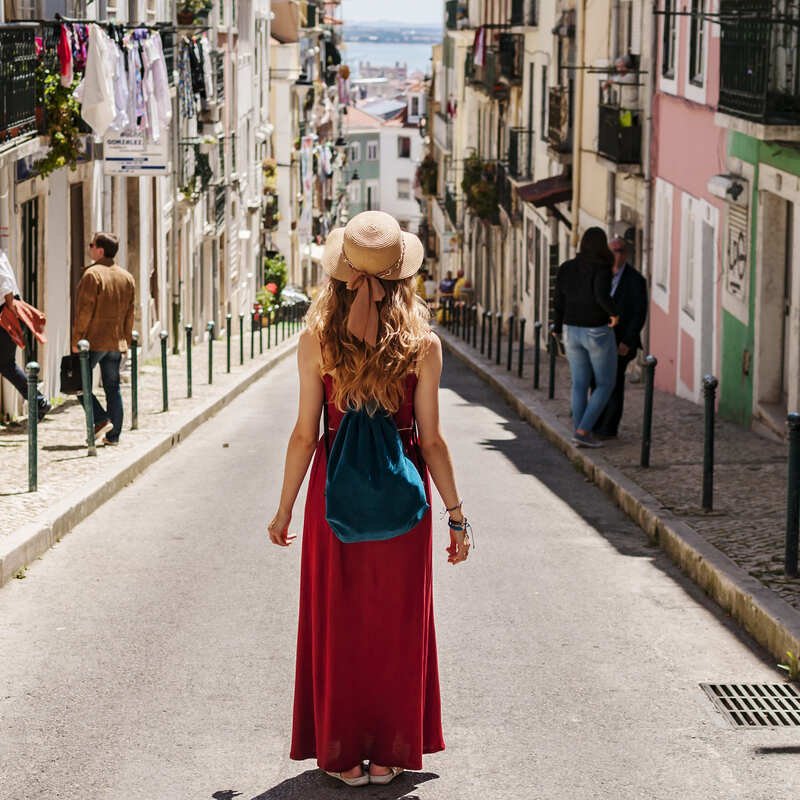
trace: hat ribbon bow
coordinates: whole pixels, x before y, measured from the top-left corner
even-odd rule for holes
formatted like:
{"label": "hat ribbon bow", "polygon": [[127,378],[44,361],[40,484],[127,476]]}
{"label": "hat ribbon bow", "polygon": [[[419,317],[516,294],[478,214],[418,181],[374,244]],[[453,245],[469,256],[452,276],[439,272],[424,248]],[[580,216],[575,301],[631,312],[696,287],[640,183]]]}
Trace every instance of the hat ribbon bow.
{"label": "hat ribbon bow", "polygon": [[347,283],[348,290],[356,292],[356,296],[352,304],[348,318],[348,331],[357,339],[375,347],[377,342],[378,324],[379,317],[377,305],[385,296],[385,291],[379,279],[372,275],[354,269],[355,275]]}

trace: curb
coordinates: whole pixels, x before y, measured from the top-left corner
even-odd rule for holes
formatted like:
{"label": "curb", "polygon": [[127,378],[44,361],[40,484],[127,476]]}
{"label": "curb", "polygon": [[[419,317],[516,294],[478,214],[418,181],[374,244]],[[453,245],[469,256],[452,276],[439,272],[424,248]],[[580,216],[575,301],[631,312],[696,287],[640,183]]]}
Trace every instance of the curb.
{"label": "curb", "polygon": [[800,653],[800,612],[749,574],[685,523],[663,508],[659,501],[598,455],[589,456],[583,449],[576,448],[570,441],[571,433],[557,418],[555,414],[532,397],[530,403],[518,396],[519,388],[513,384],[511,375],[498,374],[475,361],[466,346],[452,339],[449,333],[439,330],[439,335],[445,347],[489,385],[527,422],[563,453],[577,467],[612,499],[673,561],[691,579],[775,658],[783,660],[787,651]]}
{"label": "curb", "polygon": [[70,496],[56,503],[46,512],[45,519],[24,526],[0,541],[0,587],[44,553],[72,529],[140,475],[144,471],[276,366],[296,351],[297,343],[296,339],[283,349],[275,349],[271,358],[246,375],[220,397],[206,401],[203,405],[176,421],[176,427],[143,446],[120,464],[113,475],[98,478]]}

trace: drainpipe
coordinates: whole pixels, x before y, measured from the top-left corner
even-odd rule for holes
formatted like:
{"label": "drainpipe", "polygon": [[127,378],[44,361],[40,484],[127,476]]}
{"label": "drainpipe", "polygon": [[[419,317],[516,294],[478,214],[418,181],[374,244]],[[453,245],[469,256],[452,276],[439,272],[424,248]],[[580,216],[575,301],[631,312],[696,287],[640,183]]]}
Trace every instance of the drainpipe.
{"label": "drainpipe", "polygon": [[[573,248],[577,247],[579,230],[579,215],[581,196],[581,169],[584,81],[583,70],[579,69],[576,88],[575,109],[575,126],[573,132],[573,191],[571,243]],[[584,65],[586,0],[580,0],[576,36],[578,40],[577,62],[579,67]]]}
{"label": "drainpipe", "polygon": [[[607,199],[606,222],[609,235],[613,235],[613,228],[616,215],[616,174],[613,170],[609,170],[607,177]],[[619,50],[619,37],[618,32],[619,10],[619,0],[613,0],[611,8],[610,26],[610,48],[612,63],[620,55]]]}

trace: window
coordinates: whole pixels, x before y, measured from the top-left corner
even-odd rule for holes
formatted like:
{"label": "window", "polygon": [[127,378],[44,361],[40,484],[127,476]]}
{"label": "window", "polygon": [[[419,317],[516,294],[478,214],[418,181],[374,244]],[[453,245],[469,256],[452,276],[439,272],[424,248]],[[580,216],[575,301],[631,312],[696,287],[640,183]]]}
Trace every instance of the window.
{"label": "window", "polygon": [[662,57],[661,72],[664,77],[670,79],[674,79],[675,75],[675,53],[677,41],[677,33],[676,0],[664,0],[664,10],[662,36]]}
{"label": "window", "polygon": [[672,221],[672,185],[657,178],[656,187],[656,195],[654,257],[654,277],[653,298],[663,309],[668,310],[671,251]]}
{"label": "window", "polygon": [[397,179],[397,198],[401,200],[406,200],[410,199],[410,179]]}
{"label": "window", "polygon": [[695,314],[695,287],[696,267],[695,204],[692,197],[684,195],[683,210],[683,254],[681,266],[681,301],[683,311],[694,320]]}
{"label": "window", "polygon": [[690,45],[690,54],[689,77],[691,83],[697,86],[703,86],[704,80],[705,46],[705,39],[704,35],[705,27],[704,15],[705,11],[705,0],[692,0],[691,6]]}
{"label": "window", "polygon": [[411,138],[406,136],[400,136],[398,139],[398,158],[411,158]]}
{"label": "window", "polygon": [[361,200],[361,185],[359,180],[353,180],[348,186],[348,195],[350,203],[355,206],[360,206]]}
{"label": "window", "polygon": [[379,195],[379,182],[376,180],[371,180],[366,182],[365,187],[366,194],[365,199],[367,210],[379,210],[380,206]]}
{"label": "window", "polygon": [[350,162],[356,162],[361,161],[361,142],[353,142],[350,146]]}
{"label": "window", "polygon": [[540,112],[540,133],[541,139],[546,141],[548,138],[548,114],[549,98],[548,75],[548,70],[546,66],[541,66],[541,89]]}
{"label": "window", "polygon": [[411,110],[410,115],[413,117],[418,117],[420,113],[420,104],[418,96],[411,96]]}
{"label": "window", "polygon": [[367,161],[374,161],[378,160],[378,142],[374,141],[367,142]]}

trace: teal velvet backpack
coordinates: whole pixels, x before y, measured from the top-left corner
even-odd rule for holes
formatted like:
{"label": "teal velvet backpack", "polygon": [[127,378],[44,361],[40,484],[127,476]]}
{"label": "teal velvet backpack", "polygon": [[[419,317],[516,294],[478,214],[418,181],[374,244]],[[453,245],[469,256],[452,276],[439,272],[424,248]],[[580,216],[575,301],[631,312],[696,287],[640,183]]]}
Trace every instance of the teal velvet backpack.
{"label": "teal velvet backpack", "polygon": [[401,438],[393,417],[380,408],[371,415],[366,409],[349,410],[342,419],[332,445],[329,441],[327,391],[324,406],[325,439],[327,459],[326,500],[326,519],[338,539],[345,543],[387,540],[401,535],[413,529],[423,518],[429,508],[423,483],[417,467],[405,454]]}

